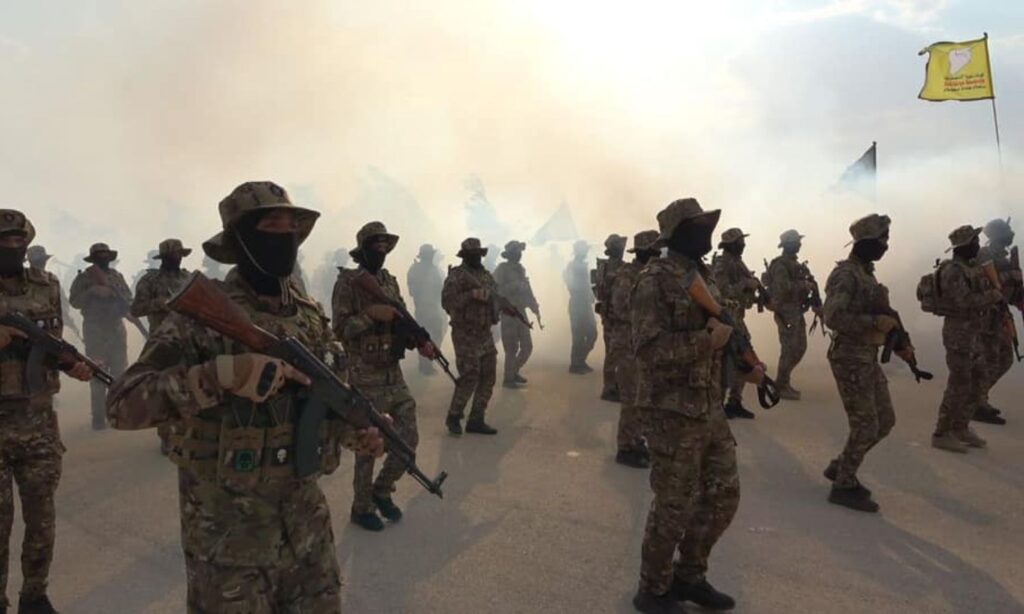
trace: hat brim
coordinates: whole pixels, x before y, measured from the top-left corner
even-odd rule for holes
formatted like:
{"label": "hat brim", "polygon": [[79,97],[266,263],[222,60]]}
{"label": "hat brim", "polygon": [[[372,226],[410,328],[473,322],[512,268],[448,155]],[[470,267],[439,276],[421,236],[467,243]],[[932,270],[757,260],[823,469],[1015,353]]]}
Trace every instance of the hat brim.
{"label": "hat brim", "polygon": [[710,226],[712,229],[717,226],[721,215],[721,210],[716,209],[714,210],[706,211],[696,216],[681,220],[671,228],[668,228],[661,232],[657,240],[652,244],[651,249],[659,249],[665,246],[678,226],[685,222],[691,222],[703,225]]}
{"label": "hat brim", "polygon": [[979,237],[983,230],[981,227],[973,229],[973,233],[970,238],[957,244],[952,245],[944,251],[947,253],[950,252],[957,248],[966,246],[970,244],[974,239]]}
{"label": "hat brim", "polygon": [[473,254],[478,254],[482,256],[486,256],[488,254],[489,248],[485,247],[480,247],[482,248],[467,250],[461,249],[457,252],[456,257],[463,258],[468,255]]}
{"label": "hat brim", "polygon": [[[254,214],[275,210],[286,210],[295,214],[299,228],[299,246],[303,243],[311,233],[320,214],[316,211],[298,206],[268,205],[254,208],[233,222],[232,228],[242,220]],[[225,229],[213,236],[202,244],[203,252],[212,259],[223,264],[238,264],[238,255],[235,249],[234,242],[228,240]]]}
{"label": "hat brim", "polygon": [[94,257],[101,254],[109,254],[112,260],[116,260],[118,257],[118,251],[114,250],[101,250],[93,253],[83,258],[83,261],[90,263],[95,263]]}

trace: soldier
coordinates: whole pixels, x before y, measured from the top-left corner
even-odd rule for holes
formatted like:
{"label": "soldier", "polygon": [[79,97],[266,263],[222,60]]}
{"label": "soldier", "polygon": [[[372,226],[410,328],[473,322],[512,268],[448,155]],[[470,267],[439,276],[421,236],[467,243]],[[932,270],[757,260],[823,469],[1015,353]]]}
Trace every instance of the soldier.
{"label": "soldier", "polygon": [[[21,558],[23,581],[17,612],[27,614],[56,614],[46,594],[49,568],[52,560],[55,536],[54,496],[61,474],[63,449],[52,401],[60,386],[58,369],[81,381],[89,381],[93,372],[84,364],[47,364],[43,390],[30,390],[25,370],[30,348],[23,331],[0,325],[0,363],[3,367],[0,377],[0,612],[6,613],[9,605],[6,595],[8,576],[9,546],[14,517],[13,482],[17,483],[25,527]],[[20,211],[0,210],[0,316],[17,310],[33,321],[44,325],[50,333],[60,337],[62,330],[61,289],[56,277],[38,267],[25,268],[23,264],[28,246],[35,236],[34,227]]]}
{"label": "soldier", "polygon": [[[148,340],[139,359],[112,388],[107,414],[114,429],[148,429],[171,419],[184,425],[169,458],[178,466],[182,539],[188,583],[187,611],[198,612],[340,612],[340,576],[327,502],[314,477],[297,478],[293,464],[297,408],[309,379],[284,361],[252,351],[174,312]],[[276,334],[294,336],[322,359],[334,339],[319,304],[305,296],[290,280],[298,246],[309,236],[319,213],[293,205],[284,189],[270,182],[249,182],[238,187],[218,206],[224,230],[203,244],[204,251],[219,262],[237,265],[218,286],[260,326]],[[328,419],[323,428],[322,474],[331,473],[339,464],[341,444],[360,453],[382,454],[383,443],[375,428],[357,432],[344,422]],[[262,454],[265,446],[278,452]]]}
{"label": "soldier", "polygon": [[[45,246],[35,245],[27,248],[27,258],[30,268],[37,274],[48,273],[46,267],[48,262],[52,256],[46,252]],[[82,334],[74,320],[65,294],[63,288],[61,288],[61,314],[64,327],[70,329],[81,340]]]}
{"label": "soldier", "polygon": [[984,385],[987,380],[982,344],[992,320],[1003,322],[999,309],[1004,299],[1000,291],[991,286],[979,265],[975,262],[980,250],[979,236],[983,229],[967,225],[959,227],[949,235],[953,257],[939,264],[935,274],[941,293],[941,309],[944,316],[943,337],[949,374],[932,441],[932,447],[963,454],[970,447],[985,447],[986,442],[968,426],[973,413],[982,402]]}
{"label": "soldier", "polygon": [[[134,297],[129,312],[136,317],[147,317],[150,331],[155,331],[169,313],[166,303],[182,286],[189,276],[189,272],[181,267],[182,259],[192,253],[192,249],[184,248],[180,240],[171,238],[161,242],[153,259],[160,264],[159,268],[150,268],[138,280]],[[160,425],[157,430],[161,443],[161,453],[167,455],[170,450],[170,439],[172,424],[168,422]]]}
{"label": "soldier", "polygon": [[[731,521],[738,507],[739,489],[734,440],[721,407],[721,376],[723,349],[733,331],[711,316],[690,296],[686,280],[705,279],[712,296],[721,300],[702,258],[711,250],[711,236],[720,216],[719,210],[704,212],[695,198],[676,200],[657,215],[660,233],[656,246],[668,246],[667,256],[650,261],[640,274],[632,296],[632,336],[637,365],[636,405],[641,408],[652,457],[650,483],[654,494],[643,539],[640,584],[632,603],[640,612],[683,613],[681,601],[691,601],[711,610],[733,609],[735,600],[711,586],[705,578],[710,552]],[[678,559],[673,566],[673,556],[678,550]],[[763,366],[755,370],[763,375]]]}
{"label": "soldier", "polygon": [[615,367],[622,362],[622,357],[617,353],[620,347],[610,341],[610,326],[605,313],[610,299],[610,290],[615,276],[624,263],[623,258],[627,241],[627,237],[611,233],[604,242],[606,259],[598,258],[596,262],[596,268],[590,271],[592,288],[596,300],[594,309],[601,319],[602,335],[605,345],[605,358],[603,368],[603,383],[601,399],[618,403],[621,399],[616,379]]}
{"label": "soldier", "polygon": [[[746,247],[745,238],[750,236],[738,228],[730,228],[722,234],[719,248],[723,251],[714,260],[712,266],[712,275],[724,299],[739,333],[750,339],[750,334],[745,322],[746,311],[756,303],[757,292],[760,284],[742,259]],[[732,419],[737,418],[752,419],[756,416],[742,405],[743,393],[746,382],[742,375],[738,373],[728,391],[727,401],[724,408],[727,418]]]}
{"label": "soldier", "polygon": [[585,361],[596,343],[597,331],[596,321],[592,307],[595,299],[589,281],[588,269],[586,258],[590,247],[584,239],[574,242],[573,249],[574,258],[568,264],[563,273],[563,280],[570,294],[569,311],[572,336],[571,357],[569,372],[575,374],[586,374],[594,371]]}
{"label": "soldier", "polygon": [[774,318],[778,328],[781,350],[776,381],[782,399],[799,400],[801,393],[791,385],[791,373],[804,356],[807,348],[807,327],[804,315],[809,307],[809,297],[813,290],[810,274],[805,264],[800,263],[797,258],[804,237],[795,230],[786,230],[780,237],[781,255],[775,258],[768,267],[765,284],[773,300]]}
{"label": "soldier", "polygon": [[137,272],[133,278],[131,285],[132,292],[134,293],[138,286],[138,283],[147,272],[159,268],[160,263],[159,256],[159,249],[155,250],[150,250],[144,262],[146,266],[145,268]]}
{"label": "soldier", "polygon": [[[1014,233],[1008,220],[995,219],[989,222],[985,227],[984,232],[987,238],[987,245],[981,248],[977,260],[980,263],[992,262],[998,275],[1007,304],[1015,306],[1024,314],[1024,283],[1015,246],[1012,258],[1009,249],[1014,241]],[[1002,425],[1007,422],[1001,415],[1001,411],[990,404],[989,395],[991,390],[1013,365],[1014,353],[1012,338],[1006,335],[1000,319],[993,319],[985,333],[982,345],[985,370],[985,380],[982,385],[982,402],[975,412],[973,420],[991,424]]]}
{"label": "soldier", "polygon": [[225,267],[220,263],[212,259],[208,256],[204,255],[203,262],[203,272],[206,277],[215,280],[223,280],[225,277]]}
{"label": "soldier", "polygon": [[497,352],[490,329],[499,320],[492,293],[497,289],[493,277],[483,266],[482,259],[488,252],[476,238],[466,238],[456,256],[462,259],[462,264],[449,270],[442,292],[442,306],[450,317],[453,343],[459,377],[446,420],[446,426],[451,434],[460,435],[463,431],[462,423],[465,407],[472,397],[472,404],[465,432],[492,435],[498,432],[485,422],[485,413],[495,385]]}
{"label": "soldier", "polygon": [[316,299],[324,305],[330,304],[334,286],[340,271],[346,268],[350,260],[350,256],[347,248],[339,248],[330,252],[325,253],[323,261],[315,273],[313,286],[316,293]]}
{"label": "soldier", "polygon": [[[82,312],[85,349],[86,354],[102,363],[115,378],[123,374],[127,365],[127,340],[124,318],[129,317],[132,295],[124,278],[111,264],[117,257],[117,252],[111,249],[104,242],[90,246],[89,256],[83,260],[92,265],[79,272],[70,289],[70,304]],[[100,382],[91,381],[92,428],[99,431],[105,428],[104,414],[107,390]]]}
{"label": "soldier", "polygon": [[[867,452],[888,435],[895,423],[895,416],[888,388],[888,382],[879,364],[879,348],[884,345],[888,334],[899,325],[898,314],[890,309],[887,287],[878,282],[874,274],[875,262],[879,261],[888,249],[890,217],[872,214],[854,222],[849,229],[855,243],[847,260],[839,261],[827,280],[824,307],[825,323],[835,332],[827,356],[850,424],[850,433],[842,453],[828,464],[824,474],[833,484],[828,498],[829,502],[865,512],[877,512],[880,506],[871,499],[871,491],[860,483],[856,474]],[[912,362],[914,348],[908,343],[895,349],[904,360]]]}
{"label": "soldier", "polygon": [[653,246],[659,235],[654,229],[635,234],[633,247],[627,251],[635,254],[635,261],[623,264],[612,279],[604,316],[609,331],[608,343],[615,347],[614,354],[619,362],[614,367],[617,385],[622,400],[617,431],[617,447],[616,462],[636,468],[647,468],[650,464],[650,454],[642,430],[641,416],[636,404],[636,369],[632,346],[631,323],[632,304],[631,299],[634,286],[642,268],[653,258],[657,258],[661,251]]}
{"label": "soldier", "polygon": [[[410,267],[407,274],[407,286],[414,305],[414,315],[418,323],[426,329],[437,346],[441,345],[447,332],[447,322],[441,304],[444,279],[436,262],[437,252],[433,245],[424,244],[419,247],[418,257]],[[436,371],[432,360],[421,356],[419,360],[419,372],[424,375],[434,375]]]}
{"label": "soldier", "polygon": [[[358,388],[380,411],[391,415],[397,432],[414,450],[418,442],[415,402],[405,382],[399,363],[410,340],[402,337],[398,325],[403,316],[394,306],[381,303],[354,282],[362,275],[371,275],[389,299],[404,306],[397,279],[384,267],[385,259],[398,242],[399,236],[389,233],[382,222],[369,222],[357,232],[356,247],[349,253],[360,267],[353,270],[341,270],[334,288],[332,302],[334,332],[344,345],[348,359],[348,381]],[[392,500],[396,481],[405,474],[404,465],[389,454],[375,480],[373,475],[375,462],[373,456],[356,456],[353,480],[354,497],[351,513],[352,522],[368,530],[379,531],[385,527],[377,512],[394,523],[402,518],[402,511]],[[422,355],[429,358],[434,354],[433,345],[428,342],[419,350]]]}
{"label": "soldier", "polygon": [[[506,261],[499,264],[493,273],[497,291],[522,313],[529,309],[539,318],[539,306],[533,292],[529,279],[521,262],[523,252],[526,248],[526,243],[518,241],[509,241],[501,255]],[[520,320],[503,312],[500,319],[502,344],[504,352],[504,371],[503,386],[509,388],[517,388],[528,382],[520,373],[532,353],[533,346],[530,328]]]}

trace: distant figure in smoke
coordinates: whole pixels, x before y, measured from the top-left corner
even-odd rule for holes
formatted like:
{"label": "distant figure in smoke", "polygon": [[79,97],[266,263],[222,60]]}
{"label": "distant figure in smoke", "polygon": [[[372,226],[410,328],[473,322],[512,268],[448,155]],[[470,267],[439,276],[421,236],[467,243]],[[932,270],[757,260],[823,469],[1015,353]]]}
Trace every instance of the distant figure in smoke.
{"label": "distant figure in smoke", "polygon": [[223,280],[226,274],[225,267],[220,263],[212,259],[208,256],[204,255],[203,262],[203,274],[210,279]]}
{"label": "distant figure in smoke", "polygon": [[607,318],[606,313],[610,299],[610,292],[616,274],[624,264],[623,257],[628,238],[617,234],[612,234],[604,241],[606,258],[598,258],[595,269],[591,270],[591,283],[596,301],[595,312],[601,316],[602,334],[606,351],[603,369],[603,384],[601,400],[620,402],[620,393],[616,380],[615,369],[621,360],[619,353],[620,346],[611,342],[611,324]]}
{"label": "distant figure in smoke", "polygon": [[330,305],[334,285],[339,273],[345,269],[351,259],[347,248],[339,248],[325,253],[323,261],[314,274],[313,286],[312,291],[316,298],[323,305]]}
{"label": "distant figure in smoke", "polygon": [[[89,356],[103,363],[114,377],[118,377],[125,371],[127,364],[127,336],[124,320],[129,314],[129,308],[132,302],[132,294],[123,276],[111,266],[117,258],[117,252],[104,243],[96,243],[90,247],[89,256],[84,259],[90,266],[78,274],[70,289],[70,304],[82,312],[85,352]],[[94,379],[91,384],[92,429],[99,430],[106,428],[105,413],[106,387]]]}
{"label": "distant figure in smoke", "polygon": [[[523,252],[526,248],[526,243],[518,241],[509,241],[501,255],[506,261],[499,264],[494,272],[494,276],[498,293],[504,297],[524,315],[528,308],[539,318],[539,306],[534,294],[524,267],[521,262]],[[530,328],[518,319],[503,313],[500,320],[501,335],[504,352],[504,387],[516,388],[528,382],[520,373],[532,353],[533,346]]]}
{"label": "distant figure in smoke", "polygon": [[146,258],[144,261],[145,267],[136,273],[133,278],[131,286],[133,293],[136,291],[139,282],[146,273],[151,270],[160,269],[159,250],[150,250],[147,254]]}
{"label": "distant figure in smoke", "polygon": [[304,294],[309,294],[308,289],[309,285],[308,280],[302,268],[301,263],[304,259],[303,253],[299,251],[291,277],[292,281],[297,285]]}
{"label": "distant figure in smoke", "polygon": [[[426,329],[437,347],[442,344],[447,331],[447,319],[441,306],[444,278],[436,263],[437,251],[432,244],[424,244],[420,246],[418,256],[407,272],[407,287],[414,304],[414,316],[418,323]],[[424,375],[432,375],[436,372],[432,359],[421,356],[419,362],[420,373]]]}
{"label": "distant figure in smoke", "polygon": [[[981,263],[992,262],[998,275],[1006,302],[1024,313],[1024,281],[1022,277],[1017,246],[1012,248],[1015,236],[1009,220],[996,219],[989,222],[983,230],[988,240],[986,245],[980,249],[977,261]],[[1001,411],[989,403],[989,392],[1014,364],[1014,354],[1012,338],[1005,334],[1004,322],[999,318],[993,318],[983,337],[982,347],[985,366],[982,384],[982,402],[974,413],[973,420],[1002,426],[1007,421],[1001,415]]]}
{"label": "distant figure in smoke", "polygon": [[798,261],[804,235],[793,229],[781,233],[779,245],[783,252],[769,264],[765,277],[766,285],[773,300],[774,318],[777,326],[781,350],[776,381],[782,398],[789,400],[800,400],[802,393],[791,385],[791,374],[807,352],[807,326],[805,313],[812,308],[819,312],[821,307],[812,307],[811,297],[814,289],[813,278],[806,264]]}
{"label": "distant figure in smoke", "polygon": [[569,372],[575,374],[585,374],[594,371],[585,361],[596,343],[597,329],[595,316],[593,311],[594,297],[590,282],[587,258],[589,246],[584,239],[574,242],[573,249],[574,257],[563,271],[563,280],[570,294],[569,309],[572,337],[571,358]]}
{"label": "distant figure in smoke", "polygon": [[[46,265],[52,256],[46,252],[46,248],[40,245],[37,245],[27,248],[27,259],[31,270],[41,273],[47,272]],[[73,318],[65,292],[61,286],[61,299],[62,317],[64,326],[69,329],[81,340],[82,334]]]}

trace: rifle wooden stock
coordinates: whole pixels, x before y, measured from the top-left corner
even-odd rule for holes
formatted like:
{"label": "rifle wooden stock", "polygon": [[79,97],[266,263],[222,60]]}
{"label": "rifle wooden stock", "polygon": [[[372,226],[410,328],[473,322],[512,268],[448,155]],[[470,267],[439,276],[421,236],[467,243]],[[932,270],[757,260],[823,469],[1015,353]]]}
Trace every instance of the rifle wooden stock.
{"label": "rifle wooden stock", "polygon": [[195,272],[178,292],[167,301],[168,308],[187,315],[203,325],[225,336],[236,340],[257,352],[266,352],[276,344],[278,340],[274,335],[254,324],[248,314],[209,279],[199,272]]}
{"label": "rifle wooden stock", "polygon": [[[1015,320],[1008,304],[1004,301],[1003,305],[1004,317],[1004,326],[1013,343],[1015,356],[1019,363],[1023,358],[1020,353],[1019,346],[1019,338]],[[1000,291],[1003,295],[1005,300],[1004,289],[997,270],[994,261],[988,261],[981,265],[983,271],[986,277],[995,289]]]}

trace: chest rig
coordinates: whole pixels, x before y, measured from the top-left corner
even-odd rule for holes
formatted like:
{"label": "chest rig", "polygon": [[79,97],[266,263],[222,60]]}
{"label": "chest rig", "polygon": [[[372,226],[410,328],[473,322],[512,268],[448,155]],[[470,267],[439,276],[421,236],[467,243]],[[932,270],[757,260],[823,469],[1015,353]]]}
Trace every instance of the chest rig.
{"label": "chest rig", "polygon": [[[394,322],[379,322],[373,321],[369,330],[356,339],[350,351],[353,367],[358,371],[360,366],[367,366],[376,369],[395,367],[403,350],[395,347],[397,342]],[[361,289],[351,284],[354,278],[363,271],[353,271],[346,278],[345,282],[350,284],[352,300],[352,314],[358,314],[376,302]],[[376,279],[385,294],[394,301],[401,301],[397,281],[386,271],[382,270]]]}
{"label": "chest rig", "polygon": [[[61,315],[59,287],[55,279],[51,279],[47,273],[36,272],[29,269],[25,273],[25,280],[16,287],[0,286],[0,313],[20,312],[38,326],[57,337],[61,337],[63,324]],[[15,339],[0,352],[0,401],[25,400],[40,394],[54,395],[60,388],[59,373],[54,363],[37,365],[45,370],[41,389],[32,389],[27,373],[32,346],[24,339]],[[41,360],[43,355],[31,355],[32,360]]]}

